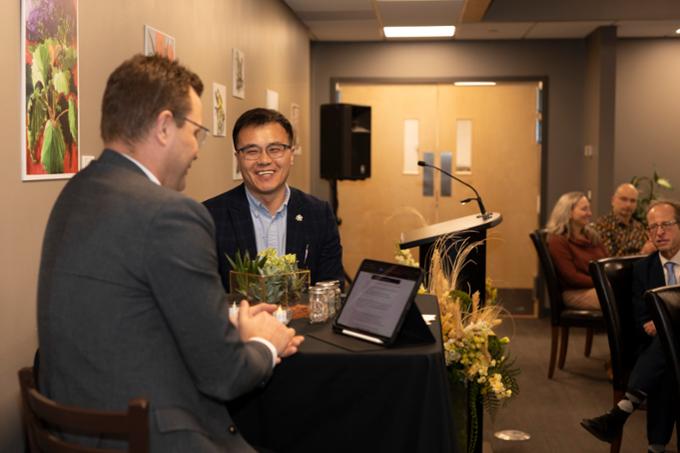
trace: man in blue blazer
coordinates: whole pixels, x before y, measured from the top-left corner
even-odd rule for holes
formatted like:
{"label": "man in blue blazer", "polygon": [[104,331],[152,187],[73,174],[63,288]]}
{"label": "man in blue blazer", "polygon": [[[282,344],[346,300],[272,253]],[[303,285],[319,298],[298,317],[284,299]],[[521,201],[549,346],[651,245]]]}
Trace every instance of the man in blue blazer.
{"label": "man in blue blazer", "polygon": [[342,249],[335,217],[328,203],[287,185],[287,180],[294,158],[292,146],[294,133],[290,122],[277,111],[261,108],[256,108],[243,113],[234,125],[232,136],[238,164],[244,183],[231,190],[204,202],[216,225],[216,246],[220,273],[225,289],[229,290],[228,274],[230,269],[227,256],[233,259],[237,251],[246,252],[252,257],[266,248],[275,248],[279,254],[295,253],[299,267],[310,270],[312,284],[325,280],[337,280],[344,283],[344,274],[342,264]]}
{"label": "man in blue blazer", "polygon": [[669,368],[649,310],[643,299],[644,292],[658,287],[680,283],[680,204],[673,201],[657,201],[649,207],[647,215],[649,239],[658,250],[635,264],[633,274],[633,301],[640,335],[643,339],[641,350],[628,381],[628,389],[624,398],[610,411],[604,415],[591,419],[584,419],[581,424],[586,429],[601,440],[611,442],[621,435],[624,424],[628,417],[643,401],[647,400],[647,428],[649,451],[655,453],[663,452],[671,437],[677,409],[674,405],[673,396],[674,390]]}
{"label": "man in blue blazer", "polygon": [[[217,273],[213,220],[201,204],[182,194],[188,170],[206,136],[200,98],[203,87],[199,77],[182,66],[163,57],[138,55],[120,65],[108,79],[102,104],[101,133],[106,148],[98,159],[73,177],[63,189],[52,210],[45,233],[38,286],[38,322],[41,391],[59,403],[98,410],[125,411],[128,400],[141,396],[149,401],[150,452],[239,452],[254,451],[239,434],[224,403],[245,393],[268,380],[277,361],[295,352],[302,338],[274,319],[266,303],[253,308],[242,302],[238,316],[231,321],[226,316],[226,296]],[[65,435],[70,440],[95,447],[120,447],[121,441],[97,436]]]}

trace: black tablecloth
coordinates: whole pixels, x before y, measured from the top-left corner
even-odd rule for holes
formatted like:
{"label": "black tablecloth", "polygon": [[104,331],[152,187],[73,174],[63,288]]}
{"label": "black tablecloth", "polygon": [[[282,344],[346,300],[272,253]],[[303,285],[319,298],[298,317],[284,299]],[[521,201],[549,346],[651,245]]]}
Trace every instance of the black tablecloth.
{"label": "black tablecloth", "polygon": [[298,354],[285,360],[278,366],[267,385],[229,404],[230,412],[243,435],[251,444],[280,452],[451,452],[453,448],[453,428],[448,397],[448,386],[442,348],[439,315],[435,299],[430,296],[418,296],[416,300],[422,314],[437,314],[437,319],[430,327],[436,339],[435,343],[417,346],[405,346],[362,352],[351,352],[310,336],[320,329],[331,329],[330,324],[310,325],[303,319],[291,324],[301,333],[308,334]]}

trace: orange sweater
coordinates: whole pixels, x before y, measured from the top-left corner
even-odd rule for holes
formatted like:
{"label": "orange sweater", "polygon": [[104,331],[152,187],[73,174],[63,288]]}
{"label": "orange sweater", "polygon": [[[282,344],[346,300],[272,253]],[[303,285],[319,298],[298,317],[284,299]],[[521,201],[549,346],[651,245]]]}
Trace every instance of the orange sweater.
{"label": "orange sweater", "polygon": [[549,235],[548,240],[548,247],[562,285],[563,290],[592,288],[594,285],[588,269],[589,261],[607,257],[607,252],[603,245],[594,245],[590,241],[583,239],[575,239],[560,235]]}

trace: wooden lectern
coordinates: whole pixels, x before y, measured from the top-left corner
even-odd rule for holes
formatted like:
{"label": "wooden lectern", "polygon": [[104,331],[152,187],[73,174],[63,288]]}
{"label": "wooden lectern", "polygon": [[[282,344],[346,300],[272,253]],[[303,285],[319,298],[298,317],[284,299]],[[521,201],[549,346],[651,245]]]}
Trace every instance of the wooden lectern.
{"label": "wooden lectern", "polygon": [[[449,250],[448,254],[452,263],[464,241],[468,244],[486,239],[487,230],[500,224],[502,220],[501,214],[493,212],[487,214],[486,219],[480,214],[471,215],[431,225],[406,232],[401,233],[400,249],[406,249],[418,246],[420,256],[419,263],[422,270],[429,271],[434,243],[440,238],[447,235],[452,236],[444,245]],[[484,242],[468,255],[466,264],[459,275],[458,288],[471,294],[479,290],[481,304],[485,301],[486,277],[486,242]]]}

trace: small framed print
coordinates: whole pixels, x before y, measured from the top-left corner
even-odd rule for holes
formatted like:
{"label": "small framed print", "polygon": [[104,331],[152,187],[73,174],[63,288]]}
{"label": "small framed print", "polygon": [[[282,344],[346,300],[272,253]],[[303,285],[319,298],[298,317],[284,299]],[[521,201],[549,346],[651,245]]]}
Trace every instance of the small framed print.
{"label": "small framed print", "polygon": [[213,107],[212,105],[213,121],[213,136],[226,137],[226,86],[217,83],[213,83],[212,95]]}
{"label": "small framed print", "polygon": [[232,149],[233,153],[232,154],[232,179],[235,180],[242,180],[243,178],[240,169],[237,157],[236,156],[236,151]]}
{"label": "small framed print", "polygon": [[239,49],[233,48],[232,51],[232,95],[237,98],[241,99],[245,99],[245,57],[243,52]]}

